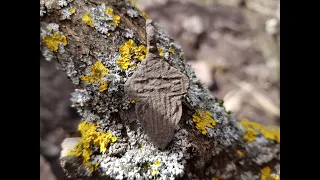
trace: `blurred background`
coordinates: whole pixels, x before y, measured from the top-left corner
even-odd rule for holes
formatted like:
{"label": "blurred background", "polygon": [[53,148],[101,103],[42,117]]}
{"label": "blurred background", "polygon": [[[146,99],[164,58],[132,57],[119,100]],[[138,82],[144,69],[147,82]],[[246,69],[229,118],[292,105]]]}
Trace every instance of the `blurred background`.
{"label": "blurred background", "polygon": [[247,119],[267,125],[280,125],[280,92],[280,9],[280,0],[132,0],[139,8],[146,12],[149,17],[154,20],[171,35],[172,38],[182,46],[188,63],[194,68],[198,77],[210,90],[214,96],[224,100],[224,104],[228,111],[235,112],[238,120]]}

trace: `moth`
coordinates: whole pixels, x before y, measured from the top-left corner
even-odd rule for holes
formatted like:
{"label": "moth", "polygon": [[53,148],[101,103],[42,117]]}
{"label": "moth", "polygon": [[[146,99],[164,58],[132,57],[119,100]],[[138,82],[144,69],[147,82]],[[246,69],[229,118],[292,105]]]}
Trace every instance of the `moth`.
{"label": "moth", "polygon": [[137,69],[135,73],[126,81],[124,88],[125,93],[131,98],[135,98],[135,112],[139,122],[147,134],[150,141],[159,148],[164,149],[172,140],[174,136],[174,131],[181,118],[182,112],[182,98],[186,95],[189,84],[189,80],[187,76],[166,62],[159,54],[157,46],[157,40],[155,34],[155,29],[152,20],[148,19],[146,22],[147,41],[148,53],[146,58]]}

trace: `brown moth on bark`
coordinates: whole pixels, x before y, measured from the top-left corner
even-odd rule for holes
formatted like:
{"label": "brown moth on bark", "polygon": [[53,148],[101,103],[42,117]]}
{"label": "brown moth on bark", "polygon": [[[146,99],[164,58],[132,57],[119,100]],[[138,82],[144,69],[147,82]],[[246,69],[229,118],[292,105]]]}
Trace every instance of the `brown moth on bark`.
{"label": "brown moth on bark", "polygon": [[146,59],[142,62],[140,67],[136,71],[126,82],[124,90],[131,98],[134,98],[136,102],[135,111],[139,121],[147,134],[151,142],[152,142],[158,147],[162,149],[166,147],[170,143],[173,138],[175,129],[181,118],[182,112],[182,99],[187,92],[189,85],[189,81],[187,77],[177,69],[171,66],[159,55],[157,45],[156,46],[157,41],[155,35],[154,28],[151,20],[147,20],[146,25],[147,38],[148,54]]}

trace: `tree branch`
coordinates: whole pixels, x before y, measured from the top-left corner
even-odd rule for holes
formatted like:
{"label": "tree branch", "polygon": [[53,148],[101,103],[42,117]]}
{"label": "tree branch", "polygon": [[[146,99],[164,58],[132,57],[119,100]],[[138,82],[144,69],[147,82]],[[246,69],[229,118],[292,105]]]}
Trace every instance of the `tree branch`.
{"label": "tree branch", "polygon": [[[77,146],[75,151],[81,161],[71,160],[72,156],[62,157],[64,167],[72,178],[81,179],[90,178],[92,170],[110,178],[151,179],[156,177],[160,179],[178,178],[187,179],[262,179],[278,177],[280,172],[280,137],[279,130],[274,127],[267,127],[247,121],[237,123],[232,113],[226,112],[222,101],[212,97],[209,91],[201,85],[190,66],[186,65],[183,51],[179,45],[173,41],[167,33],[155,24],[154,28],[160,57],[167,64],[171,74],[167,80],[157,81],[160,77],[165,79],[166,73],[157,71],[156,63],[147,66],[153,73],[152,77],[144,73],[143,62],[147,56],[146,25],[146,15],[126,0],[91,0],[87,1],[77,0],[48,0],[40,3],[40,13],[44,15],[40,18],[41,32],[41,48],[46,59],[56,62],[61,70],[65,72],[69,78],[77,88],[72,95],[71,101],[83,118],[83,128],[81,144]],[[134,85],[140,98],[132,99],[124,90],[124,86],[128,79],[138,73],[148,78]],[[175,131],[171,141],[164,149],[160,149],[149,140],[149,128],[154,128],[153,136],[161,139],[164,132]],[[178,72],[187,77],[189,81],[186,94],[182,96],[168,96],[178,92],[185,83],[179,79],[175,78]],[[80,166],[90,173],[80,173]],[[79,168],[75,170],[70,170],[72,165]],[[159,128],[159,122],[167,123]],[[146,121],[147,126],[142,126],[142,121]],[[155,96],[155,92],[160,92],[159,97]],[[89,126],[91,123],[98,127]],[[107,145],[107,149],[102,148]]]}

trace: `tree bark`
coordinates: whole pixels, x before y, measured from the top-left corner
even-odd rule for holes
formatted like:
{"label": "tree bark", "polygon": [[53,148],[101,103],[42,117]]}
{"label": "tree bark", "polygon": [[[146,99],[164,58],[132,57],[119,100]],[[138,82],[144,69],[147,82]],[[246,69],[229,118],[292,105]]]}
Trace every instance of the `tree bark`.
{"label": "tree bark", "polygon": [[[99,126],[97,131],[112,133],[116,138],[116,142],[109,142],[106,153],[100,153],[99,149],[93,145],[89,147],[93,152],[90,156],[90,162],[98,164],[98,169],[91,173],[86,166],[82,165],[81,157],[66,156],[61,158],[63,166],[71,179],[95,179],[97,174],[114,179],[247,179],[278,179],[280,174],[280,139],[279,130],[274,127],[267,127],[247,121],[237,122],[231,112],[227,112],[223,106],[223,102],[213,97],[207,89],[202,86],[191,68],[185,62],[183,51],[180,46],[171,39],[169,35],[158,26],[154,24],[159,54],[170,67],[178,70],[189,79],[189,85],[187,93],[182,100],[182,116],[177,126],[170,125],[166,128],[174,128],[174,136],[171,143],[165,149],[160,149],[151,142],[141,126],[137,117],[135,109],[138,104],[124,92],[124,85],[133,74],[140,70],[141,64],[146,57],[147,47],[146,28],[146,15],[126,0],[47,0],[40,2],[40,24],[41,30],[40,47],[47,60],[57,63],[59,69],[65,72],[77,89],[72,94],[71,101],[81,115],[84,121]],[[166,102],[152,102],[157,106],[154,110],[163,107],[167,108],[166,112],[172,110],[174,105],[179,109],[179,101]],[[148,121],[161,117],[156,113]],[[149,98],[148,92],[143,94]]]}

